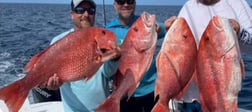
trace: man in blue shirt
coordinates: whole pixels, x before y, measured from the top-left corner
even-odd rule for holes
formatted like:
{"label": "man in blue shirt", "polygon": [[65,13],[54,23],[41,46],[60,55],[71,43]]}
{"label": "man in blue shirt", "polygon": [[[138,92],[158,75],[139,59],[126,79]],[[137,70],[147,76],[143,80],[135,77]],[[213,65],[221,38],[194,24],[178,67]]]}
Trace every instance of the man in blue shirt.
{"label": "man in blue shirt", "polygon": [[[139,85],[136,89],[132,97],[128,100],[125,98],[122,99],[120,105],[120,112],[150,112],[155,103],[154,98],[154,91],[156,75],[157,70],[156,69],[155,62],[156,56],[154,56],[151,65],[150,69],[145,73]],[[106,25],[106,28],[111,30],[115,32],[117,36],[117,43],[120,44],[122,43],[129,29],[133,23],[140,17],[134,14],[136,5],[136,1],[134,0],[115,0],[113,5],[115,9],[119,16]],[[157,24],[157,26],[158,38],[162,38],[165,36],[166,30],[164,24]],[[172,21],[176,18],[171,18],[173,19],[169,21]]]}

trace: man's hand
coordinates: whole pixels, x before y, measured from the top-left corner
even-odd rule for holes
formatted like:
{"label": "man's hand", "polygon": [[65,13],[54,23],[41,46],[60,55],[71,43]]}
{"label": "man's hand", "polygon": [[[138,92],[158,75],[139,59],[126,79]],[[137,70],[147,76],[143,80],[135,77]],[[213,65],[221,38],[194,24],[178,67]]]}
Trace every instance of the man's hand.
{"label": "man's hand", "polygon": [[156,31],[158,35],[161,31],[161,29],[159,24],[155,24],[156,26]]}
{"label": "man's hand", "polygon": [[240,25],[239,24],[236,20],[232,19],[229,19],[230,22],[233,27],[234,31],[238,34],[240,29]]}
{"label": "man's hand", "polygon": [[[175,21],[177,17],[175,16],[170,17],[169,19],[165,20],[164,24],[167,31],[170,27],[171,25],[174,21]],[[160,25],[158,24],[156,24],[156,32],[159,34],[161,31]]]}
{"label": "man's hand", "polygon": [[165,22],[164,22],[166,30],[168,31],[172,24],[177,18],[176,16],[173,16],[165,20]]}
{"label": "man's hand", "polygon": [[59,76],[58,78],[57,74],[55,74],[49,78],[48,81],[43,83],[44,84],[39,85],[40,87],[49,89],[50,90],[57,90],[62,84],[59,80]]}

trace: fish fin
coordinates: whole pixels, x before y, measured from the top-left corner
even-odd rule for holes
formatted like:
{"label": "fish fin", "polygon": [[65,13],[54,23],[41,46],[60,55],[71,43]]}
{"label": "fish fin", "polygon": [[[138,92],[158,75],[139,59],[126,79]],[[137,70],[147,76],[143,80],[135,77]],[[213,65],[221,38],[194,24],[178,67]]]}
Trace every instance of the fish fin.
{"label": "fish fin", "polygon": [[107,98],[107,99],[95,109],[95,112],[120,112],[120,110],[119,101],[118,101],[114,98],[110,96],[108,97]]}
{"label": "fish fin", "polygon": [[123,80],[127,80],[122,82],[125,82],[125,84],[132,83],[132,84],[128,90],[128,95],[127,93],[128,97],[128,101],[129,99],[133,94],[135,90],[139,83],[135,82],[134,76],[133,72],[129,69],[127,69],[125,73],[124,78]]}
{"label": "fish fin", "polygon": [[161,55],[164,54],[160,52],[162,51],[160,51],[157,56],[156,59],[156,68],[160,68],[159,63],[161,63],[162,59],[161,61]]}
{"label": "fish fin", "polygon": [[[161,63],[161,54],[162,54],[161,52],[160,53],[158,53],[157,57],[156,57],[156,68],[160,68],[160,66],[159,63]],[[156,99],[157,95],[159,95],[159,84],[157,84],[157,81],[155,82],[156,84],[155,84],[154,96]],[[158,74],[157,74],[157,77],[158,77]],[[158,69],[157,69],[158,70]],[[158,72],[157,72],[158,73]]]}
{"label": "fish fin", "polygon": [[187,83],[182,89],[176,96],[176,99],[181,99],[185,93],[189,86],[192,82],[192,81],[196,81],[195,82],[197,85],[196,72],[197,74],[196,70],[197,69],[195,69],[191,78]]}
{"label": "fish fin", "polygon": [[129,88],[128,94],[126,95],[128,95],[128,99],[127,99],[128,101],[133,94],[137,86],[131,86],[133,87]]}
{"label": "fish fin", "polygon": [[37,61],[40,57],[42,55],[50,48],[48,46],[47,48],[38,53],[33,56],[32,57],[29,62],[28,62],[24,68],[24,72],[28,72],[33,68]]}
{"label": "fish fin", "polygon": [[207,104],[206,106],[205,100],[202,95],[203,94],[199,93],[200,103],[200,104],[203,112],[207,111],[208,112],[210,111],[207,109]]}
{"label": "fish fin", "polygon": [[29,90],[25,89],[23,85],[21,80],[17,81],[11,84],[0,89],[0,99],[4,100],[10,111],[11,112],[18,112],[18,111],[21,107],[23,104],[25,100],[28,95]]}
{"label": "fish fin", "polygon": [[159,101],[158,101],[153,108],[151,112],[169,112],[169,108],[168,105],[164,105]]}
{"label": "fish fin", "polygon": [[103,59],[102,56],[103,55],[98,55],[94,58],[96,63],[100,63],[104,60],[105,60],[107,59]]}
{"label": "fish fin", "polygon": [[123,73],[122,75],[121,72],[118,70],[114,76],[113,81],[114,90],[115,89],[117,89],[122,82],[122,81],[124,77]]}
{"label": "fish fin", "polygon": [[244,63],[242,59],[240,59],[240,64],[242,76],[243,79],[245,79],[245,70]]}
{"label": "fish fin", "polygon": [[156,82],[154,93],[154,97],[156,98],[159,94],[159,86]]}

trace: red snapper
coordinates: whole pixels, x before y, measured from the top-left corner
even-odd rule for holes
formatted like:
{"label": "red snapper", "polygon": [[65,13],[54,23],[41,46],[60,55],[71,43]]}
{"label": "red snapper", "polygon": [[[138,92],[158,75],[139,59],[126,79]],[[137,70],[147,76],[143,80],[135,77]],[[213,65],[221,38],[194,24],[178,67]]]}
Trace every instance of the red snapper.
{"label": "red snapper", "polygon": [[222,18],[223,17],[214,16],[209,23],[206,29],[201,38],[199,46],[197,64],[197,80],[200,92],[200,101],[202,106],[203,112],[237,112],[237,107],[238,93],[241,89],[242,83],[242,75],[244,75],[244,68],[243,61],[241,57],[237,36],[234,31],[228,19]]}
{"label": "red snapper", "polygon": [[188,84],[192,78],[193,74],[195,70],[197,55],[197,48],[195,40],[193,35],[185,19],[183,18],[177,18],[172,25],[166,34],[160,51],[158,54],[156,61],[157,71],[157,76],[155,88],[155,96],[159,95],[159,99],[155,106],[153,107],[152,112],[169,112],[168,103],[170,99],[174,98],[179,95]]}
{"label": "red snapper", "polygon": [[119,48],[116,43],[116,35],[112,31],[97,27],[90,27],[92,28],[83,29],[72,32],[67,35],[53,44],[49,46],[42,51],[33,56],[24,69],[27,73],[27,75],[21,79],[14,82],[0,89],[0,99],[4,100],[8,107],[10,112],[18,112],[23,103],[27,96],[30,89],[45,82],[52,76],[56,73],[59,77],[59,81],[61,82],[76,81],[74,80],[88,79],[94,75],[94,74],[103,63],[105,61],[114,58],[119,55]]}
{"label": "red snapper", "polygon": [[115,89],[109,97],[98,107],[96,111],[115,112],[119,112],[120,110],[120,101],[123,96],[127,93],[128,98],[132,95],[137,86],[144,74],[148,69],[149,68],[153,58],[154,51],[156,47],[157,37],[157,35],[155,27],[155,15],[152,15],[144,11],[141,15],[130,28],[127,34],[125,39],[120,47],[121,49],[121,56],[119,60],[118,70],[116,74],[115,75]]}

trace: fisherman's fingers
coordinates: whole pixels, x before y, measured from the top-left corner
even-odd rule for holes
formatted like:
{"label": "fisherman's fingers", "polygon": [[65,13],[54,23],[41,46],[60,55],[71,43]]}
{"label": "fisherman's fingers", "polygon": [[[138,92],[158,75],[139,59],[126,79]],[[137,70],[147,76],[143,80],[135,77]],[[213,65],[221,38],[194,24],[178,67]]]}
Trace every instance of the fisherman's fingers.
{"label": "fisherman's fingers", "polygon": [[164,23],[165,25],[166,30],[170,30],[169,29],[174,21],[177,19],[177,16],[171,16],[170,18],[166,19]]}
{"label": "fisherman's fingers", "polygon": [[234,31],[238,34],[240,29],[240,25],[239,24],[236,20],[232,19],[229,19],[230,22],[233,27]]}
{"label": "fisherman's fingers", "polygon": [[46,88],[50,90],[57,90],[61,85],[60,81],[59,80],[59,76],[58,78],[57,74],[55,74],[49,78],[47,83]]}

